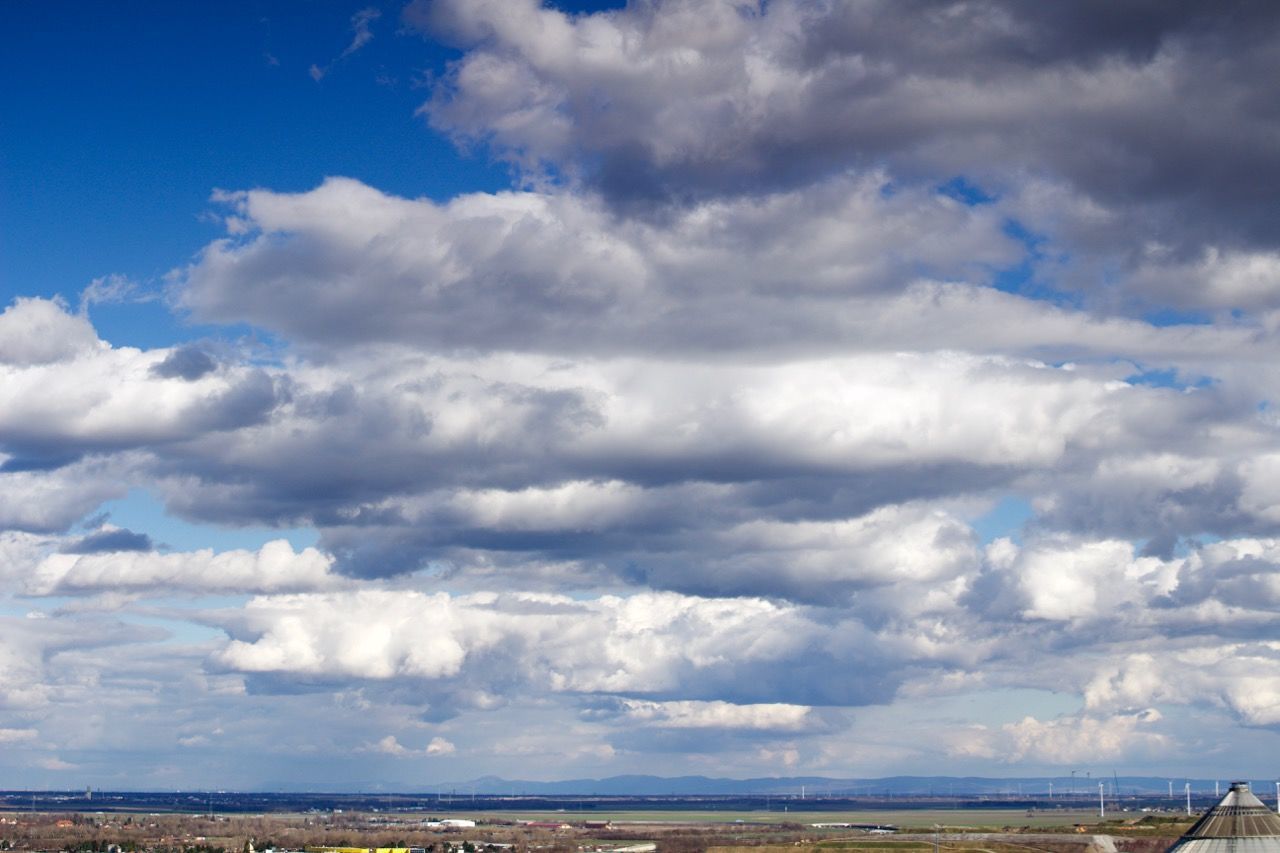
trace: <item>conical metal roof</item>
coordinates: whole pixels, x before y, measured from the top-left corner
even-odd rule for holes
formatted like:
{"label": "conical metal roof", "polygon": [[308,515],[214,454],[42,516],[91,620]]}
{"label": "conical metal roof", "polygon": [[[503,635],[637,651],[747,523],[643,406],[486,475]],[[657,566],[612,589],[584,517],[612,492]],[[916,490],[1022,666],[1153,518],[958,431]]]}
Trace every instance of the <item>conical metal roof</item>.
{"label": "conical metal roof", "polygon": [[1236,781],[1222,799],[1204,815],[1169,849],[1169,853],[1273,853],[1280,853],[1280,816],[1273,812],[1251,792],[1247,783]]}

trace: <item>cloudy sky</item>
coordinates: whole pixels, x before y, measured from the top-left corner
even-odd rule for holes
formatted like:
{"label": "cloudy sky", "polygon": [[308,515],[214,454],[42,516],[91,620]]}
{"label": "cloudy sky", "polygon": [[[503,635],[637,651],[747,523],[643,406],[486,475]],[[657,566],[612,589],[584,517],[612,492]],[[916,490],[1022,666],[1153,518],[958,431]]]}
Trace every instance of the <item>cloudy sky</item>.
{"label": "cloudy sky", "polygon": [[1280,757],[1280,243],[1280,5],[1262,2],[943,0],[673,0],[542,5],[536,0],[101,5],[21,0],[6,5],[0,103],[0,787],[417,789],[478,776],[1023,774],[1059,771],[1260,776]]}

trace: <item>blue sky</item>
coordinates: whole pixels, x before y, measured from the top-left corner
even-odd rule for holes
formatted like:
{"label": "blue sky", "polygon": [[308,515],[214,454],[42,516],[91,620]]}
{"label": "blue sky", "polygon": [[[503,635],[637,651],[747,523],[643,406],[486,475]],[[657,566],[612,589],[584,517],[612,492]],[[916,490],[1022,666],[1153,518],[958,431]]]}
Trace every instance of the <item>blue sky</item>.
{"label": "blue sky", "polygon": [[[318,85],[307,72],[312,64],[331,62],[350,42],[352,7],[330,3],[258,3],[199,9],[171,3],[130,3],[122,7],[85,7],[66,4],[19,3],[9,10],[11,25],[3,58],[5,111],[2,228],[4,285],[10,294],[75,297],[91,280],[115,273],[158,290],[165,275],[220,233],[207,204],[213,188],[269,187],[305,191],[332,174],[354,177],[402,195],[447,198],[460,192],[494,190],[510,184],[509,172],[482,154],[463,157],[447,140],[424,131],[425,120],[413,113],[423,98],[418,80],[440,72],[457,51],[412,34],[397,35],[394,9],[374,24],[375,44],[352,55]],[[101,308],[100,322],[113,342],[142,345],[171,344],[192,334],[161,306],[132,306],[128,312]]]}
{"label": "blue sky", "polygon": [[1280,241],[1270,200],[1280,185],[1269,90],[1279,18],[1255,5],[982,4],[716,0],[544,5],[532,0],[416,0],[412,3],[8,4],[0,74],[0,508],[0,786],[421,789],[487,774],[548,779],[638,773],[722,775],[1044,774],[1084,768],[1210,777],[1260,775],[1280,756],[1280,655],[1271,628],[1280,599],[1280,427],[1275,418]]}

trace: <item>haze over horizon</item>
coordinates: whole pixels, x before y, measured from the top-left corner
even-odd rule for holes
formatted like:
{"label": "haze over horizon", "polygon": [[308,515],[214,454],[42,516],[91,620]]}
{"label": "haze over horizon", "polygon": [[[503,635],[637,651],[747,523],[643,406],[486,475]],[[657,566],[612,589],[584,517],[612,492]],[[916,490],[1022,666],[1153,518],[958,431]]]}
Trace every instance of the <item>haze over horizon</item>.
{"label": "haze over horizon", "polygon": [[449,779],[677,776],[1106,775],[1272,778],[1280,756],[1280,361],[1280,5],[1245,1],[638,0],[628,3],[507,0],[112,5],[20,0],[6,5],[0,107],[0,788],[424,789]]}
{"label": "haze over horizon", "polygon": [[[317,809],[378,810],[385,807],[410,810],[426,807],[433,797],[462,802],[474,799],[488,810],[512,797],[557,800],[582,796],[621,799],[663,797],[802,801],[815,808],[824,808],[819,801],[858,800],[864,804],[900,800],[926,806],[925,800],[950,801],[950,807],[970,808],[981,803],[1000,810],[1018,802],[1061,808],[1096,809],[1101,785],[1107,803],[1122,802],[1131,810],[1144,807],[1182,809],[1189,794],[1195,807],[1218,800],[1232,785],[1242,781],[1266,799],[1274,781],[1142,776],[1087,777],[1081,772],[1076,776],[900,776],[846,779],[822,776],[767,776],[740,778],[689,775],[672,777],[638,774],[546,781],[488,775],[472,779],[445,780],[405,790],[381,787],[356,792],[340,786],[297,788],[267,782],[252,790],[181,788],[46,789],[5,792],[10,809],[35,795],[35,808],[77,810],[69,802],[118,810],[173,809],[175,796],[209,795],[205,808],[214,811],[266,810],[272,812]],[[387,802],[385,796],[415,799]]]}

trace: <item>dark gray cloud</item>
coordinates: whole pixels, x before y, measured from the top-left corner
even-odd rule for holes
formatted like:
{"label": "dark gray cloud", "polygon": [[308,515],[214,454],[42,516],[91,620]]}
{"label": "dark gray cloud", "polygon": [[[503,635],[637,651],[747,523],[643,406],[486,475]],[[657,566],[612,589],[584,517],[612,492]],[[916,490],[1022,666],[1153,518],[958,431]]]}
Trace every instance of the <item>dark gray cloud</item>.
{"label": "dark gray cloud", "polygon": [[[1276,32],[1280,14],[1266,3],[1232,2],[1035,4],[1018,0],[821,3],[651,3],[572,22],[531,2],[503,5],[420,0],[405,11],[409,23],[458,41],[470,49],[426,108],[436,127],[481,140],[517,161],[588,170],[586,175],[620,196],[733,193],[803,181],[852,166],[892,163],[911,170],[923,164],[961,174],[993,174],[993,164],[1057,174],[1096,198],[1124,204],[1173,203],[1183,212],[1198,210],[1196,225],[1209,225],[1229,211],[1232,227],[1269,241],[1277,237],[1265,214],[1265,200],[1280,174],[1272,139],[1279,118],[1266,84],[1277,72]],[[499,74],[514,88],[499,95],[487,86]],[[513,120],[519,110],[532,111],[538,120]],[[682,63],[653,61],[680,54]]]}
{"label": "dark gray cloud", "polygon": [[150,551],[154,549],[154,544],[149,535],[121,528],[96,531],[62,546],[61,552],[68,554],[90,554],[135,551]]}
{"label": "dark gray cloud", "polygon": [[21,440],[3,445],[4,450],[11,455],[0,466],[0,471],[5,473],[55,470],[77,462],[84,456],[83,451],[71,448],[33,446],[26,441]]}
{"label": "dark gray cloud", "polygon": [[190,381],[198,379],[217,369],[217,363],[205,349],[196,343],[174,348],[164,360],[152,368],[153,375],[163,378],[180,378]]}
{"label": "dark gray cloud", "polygon": [[[1076,260],[1072,271],[1045,264],[1038,272],[1061,287],[1087,290],[1096,304],[1115,304],[1114,288],[1099,289],[1099,281],[1146,269],[1143,252],[1158,246],[1172,262],[1199,261],[1209,247],[1275,253],[1280,236],[1269,202],[1280,190],[1279,117],[1268,81],[1280,75],[1280,13],[1267,3],[1235,2],[1037,4],[1016,0],[889,2],[643,3],[610,13],[571,19],[529,0],[511,4],[418,0],[405,11],[409,24],[462,45],[467,51],[423,108],[433,126],[466,144],[482,143],[532,176],[549,172],[572,184],[586,184],[629,212],[819,184],[844,171],[887,168],[897,181],[943,183],[961,175],[1008,203],[1028,230],[1046,235]],[[1172,288],[1154,271],[1143,285],[1121,290],[1147,310],[1162,306]],[[1239,293],[1197,296],[1191,287],[1177,296],[1181,304],[1237,307],[1258,297]],[[1031,188],[1051,185],[1066,203],[1039,205]]]}
{"label": "dark gray cloud", "polygon": [[263,423],[277,407],[287,402],[291,393],[289,379],[284,376],[274,376],[261,369],[245,371],[225,388],[193,404],[186,416],[186,427],[192,432],[235,430]]}

